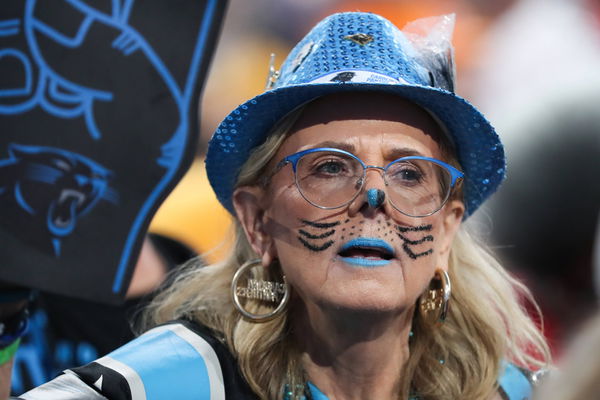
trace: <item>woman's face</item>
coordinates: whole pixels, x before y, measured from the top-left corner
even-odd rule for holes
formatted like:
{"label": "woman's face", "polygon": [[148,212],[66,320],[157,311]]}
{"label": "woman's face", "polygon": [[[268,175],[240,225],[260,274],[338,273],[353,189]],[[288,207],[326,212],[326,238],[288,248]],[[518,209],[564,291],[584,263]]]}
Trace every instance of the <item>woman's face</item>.
{"label": "woman's face", "polygon": [[[253,247],[262,257],[264,266],[278,259],[288,282],[306,306],[343,308],[352,310],[401,311],[410,308],[428,285],[436,268],[447,268],[449,251],[453,237],[461,221],[464,209],[461,202],[451,200],[438,212],[428,217],[416,218],[403,215],[386,200],[380,208],[370,207],[365,193],[369,189],[387,190],[381,172],[368,168],[362,192],[349,205],[333,210],[319,209],[305,200],[296,187],[291,164],[274,174],[267,188],[239,188],[234,196],[237,212]],[[321,147],[335,147],[350,151],[368,165],[383,167],[398,158],[409,155],[419,155],[445,161],[439,146],[440,128],[423,109],[398,97],[372,93],[346,94],[323,97],[308,105],[269,165],[269,172],[285,157],[303,150]]]}

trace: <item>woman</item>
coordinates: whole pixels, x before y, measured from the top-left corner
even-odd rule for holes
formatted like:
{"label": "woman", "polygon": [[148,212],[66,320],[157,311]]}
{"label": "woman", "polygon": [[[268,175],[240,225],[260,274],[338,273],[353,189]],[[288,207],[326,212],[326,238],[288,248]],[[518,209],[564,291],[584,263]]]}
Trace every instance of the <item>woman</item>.
{"label": "woman", "polygon": [[517,298],[529,292],[511,277],[460,226],[499,185],[504,175],[504,151],[492,127],[474,107],[453,94],[452,59],[429,46],[415,46],[391,22],[370,13],[334,14],[318,24],[292,51],[279,72],[271,74],[272,89],[236,108],[213,135],[207,158],[207,172],[219,200],[237,219],[237,245],[227,262],[201,269],[192,261],[150,308],[145,322],[150,326],[163,323],[122,348],[82,368],[75,369],[22,397],[30,400],[51,392],[57,399],[74,389],[91,398],[127,398],[404,399],[526,399],[532,389],[520,367],[540,368],[550,361],[543,337],[520,306]]}

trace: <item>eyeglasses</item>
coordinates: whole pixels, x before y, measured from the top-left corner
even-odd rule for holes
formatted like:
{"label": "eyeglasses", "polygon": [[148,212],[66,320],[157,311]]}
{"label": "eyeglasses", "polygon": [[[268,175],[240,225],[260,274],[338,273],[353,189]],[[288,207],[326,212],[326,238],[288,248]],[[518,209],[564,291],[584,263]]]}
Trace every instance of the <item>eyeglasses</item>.
{"label": "eyeglasses", "polygon": [[367,165],[352,153],[337,148],[316,148],[299,152],[286,157],[279,162],[270,177],[274,175],[286,165],[291,163],[295,177],[295,183],[302,197],[314,206],[323,209],[334,209],[342,207],[353,201],[361,192],[365,185],[367,169],[375,169],[382,172],[386,190],[386,196],[393,207],[403,214],[413,217],[424,217],[434,214],[445,204],[458,180],[463,178],[463,173],[449,164],[433,158],[418,156],[403,157],[391,162],[385,167]]}

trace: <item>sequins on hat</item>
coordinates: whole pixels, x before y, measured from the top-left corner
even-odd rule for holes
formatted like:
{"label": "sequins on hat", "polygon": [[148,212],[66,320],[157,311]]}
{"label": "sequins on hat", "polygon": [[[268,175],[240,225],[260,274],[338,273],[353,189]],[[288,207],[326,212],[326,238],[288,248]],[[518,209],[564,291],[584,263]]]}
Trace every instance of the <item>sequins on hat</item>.
{"label": "sequins on hat", "polygon": [[206,162],[208,178],[220,202],[233,214],[232,194],[240,169],[253,149],[263,143],[275,123],[299,106],[324,95],[348,91],[376,91],[394,94],[412,101],[429,111],[448,133],[456,149],[458,159],[465,175],[464,185],[465,217],[473,213],[498,187],[505,175],[505,161],[503,147],[492,126],[477,109],[451,91],[454,85],[450,59],[442,62],[434,60],[416,49],[404,33],[387,20],[374,13],[336,13],[321,21],[294,48],[283,63],[276,80],[266,92],[246,102],[231,112],[219,126],[210,141]]}

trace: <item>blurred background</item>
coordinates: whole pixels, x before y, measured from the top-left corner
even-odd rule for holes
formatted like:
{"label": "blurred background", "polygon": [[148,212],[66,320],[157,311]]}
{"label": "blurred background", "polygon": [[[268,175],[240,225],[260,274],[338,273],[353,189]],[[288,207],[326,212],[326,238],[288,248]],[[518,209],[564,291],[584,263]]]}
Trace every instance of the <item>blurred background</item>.
{"label": "blurred background", "polygon": [[216,200],[206,178],[203,161],[206,144],[219,122],[240,103],[264,91],[270,54],[275,52],[277,69],[291,48],[311,27],[328,14],[343,11],[367,11],[381,14],[400,27],[420,17],[456,13],[454,41],[457,70],[457,94],[475,104],[495,126],[505,144],[508,161],[508,179],[494,199],[467,223],[485,237],[489,245],[506,266],[532,289],[544,315],[545,330],[555,355],[559,357],[564,344],[587,316],[597,310],[600,281],[600,219],[600,0],[396,0],[390,1],[298,0],[231,0],[222,35],[204,92],[201,109],[201,138],[197,159],[190,171],[159,211],[151,226],[151,231],[177,239],[203,254],[207,262],[219,261],[231,241],[229,216]]}

